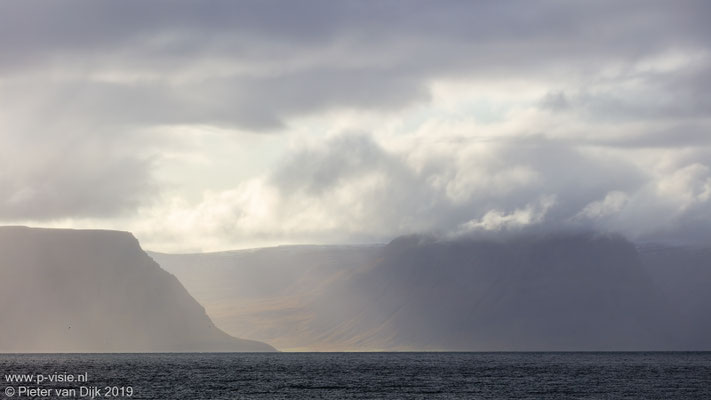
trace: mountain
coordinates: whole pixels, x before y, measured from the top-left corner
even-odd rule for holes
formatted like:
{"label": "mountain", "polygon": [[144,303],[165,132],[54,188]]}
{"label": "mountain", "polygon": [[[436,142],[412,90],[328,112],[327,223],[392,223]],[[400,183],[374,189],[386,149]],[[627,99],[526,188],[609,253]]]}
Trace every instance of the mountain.
{"label": "mountain", "polygon": [[[659,272],[675,264],[675,255],[654,264],[625,238],[613,235],[560,233],[543,235],[532,234],[495,238],[440,240],[424,236],[399,237],[385,246],[355,247],[279,247],[247,251],[190,255],[153,255],[168,270],[175,274],[229,333],[246,334],[277,344],[280,348],[295,350],[542,350],[642,350],[711,349],[711,332],[699,313],[708,310],[708,302],[698,301],[703,284],[685,302],[697,304],[693,312],[679,313],[679,302],[667,292],[685,292],[687,283],[681,282],[675,287],[660,285]],[[709,271],[708,257],[702,256],[696,261],[699,270]]]}
{"label": "mountain", "polygon": [[275,351],[271,346],[260,342],[234,338],[217,328],[206,314],[204,308],[193,299],[175,277],[162,269],[141,249],[136,239],[129,233],[116,231],[39,229],[20,227],[0,227],[0,352],[182,352],[205,351]]}
{"label": "mountain", "polygon": [[[285,350],[314,350],[314,341],[324,328],[315,325],[316,311],[312,304],[322,300],[323,293],[338,282],[347,281],[354,272],[374,263],[381,252],[382,245],[370,246],[283,246],[267,248],[204,254],[166,254],[149,252],[152,257],[180,279],[186,286],[189,292],[205,305],[211,317],[229,332],[242,336],[259,338]],[[343,293],[328,301],[345,302],[348,294]],[[329,326],[330,322],[326,321],[324,326]],[[339,345],[334,350],[343,349]]]}
{"label": "mountain", "polygon": [[692,326],[688,330],[690,343],[706,343],[706,348],[711,348],[711,247],[686,246],[674,245],[646,244],[638,247],[642,261],[657,286],[662,292],[665,298],[672,306],[676,314],[683,316],[690,321]]}
{"label": "mountain", "polygon": [[396,239],[384,248],[382,257],[375,267],[355,275],[340,287],[334,287],[331,297],[343,292],[360,292],[357,314],[341,320],[328,332],[332,340],[347,340],[354,345],[391,349],[541,351],[590,350],[640,350],[680,347],[683,343],[667,325],[677,320],[645,271],[633,245],[622,238],[587,234],[569,235],[523,236],[500,240],[473,240],[441,241],[415,236]]}

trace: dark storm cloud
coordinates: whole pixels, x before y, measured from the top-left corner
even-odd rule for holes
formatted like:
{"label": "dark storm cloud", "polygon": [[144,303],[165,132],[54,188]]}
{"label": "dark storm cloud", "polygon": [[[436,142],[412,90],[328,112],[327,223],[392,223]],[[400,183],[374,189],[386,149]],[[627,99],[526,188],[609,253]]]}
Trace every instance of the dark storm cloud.
{"label": "dark storm cloud", "polygon": [[[67,68],[79,71],[68,85],[84,85],[95,106],[78,109],[88,115],[101,107],[125,120],[148,123],[201,123],[208,121],[256,130],[281,128],[290,116],[338,107],[374,109],[399,108],[428,98],[424,86],[429,79],[445,76],[464,76],[550,73],[559,66],[584,73],[611,60],[628,62],[673,48],[706,47],[709,32],[704,16],[710,7],[705,2],[600,2],[577,5],[554,2],[511,2],[491,4],[453,1],[449,2],[262,2],[208,2],[158,1],[146,3],[57,1],[52,3],[31,1],[3,4],[0,14],[0,48],[4,53],[0,67],[9,76],[35,70],[38,75]],[[266,67],[246,73],[235,72],[221,78],[204,75],[192,81],[167,82],[163,79],[210,59],[231,63],[252,63]],[[108,87],[87,83],[84,74],[110,68],[129,74],[148,74],[152,78]]]}
{"label": "dark storm cloud", "polygon": [[[562,4],[556,1],[514,1],[484,4],[461,1],[430,2],[426,1],[303,1],[298,3],[278,1],[213,1],[209,2],[179,1],[126,2],[100,1],[61,1],[48,2],[29,0],[24,2],[2,4],[3,47],[11,49],[18,55],[47,57],[46,51],[68,54],[90,50],[111,50],[128,44],[141,45],[141,41],[162,34],[184,39],[181,46],[173,45],[162,48],[165,52],[186,53],[230,43],[252,43],[255,47],[270,42],[281,42],[297,46],[319,45],[351,35],[355,41],[373,39],[390,41],[409,36],[418,39],[428,38],[446,48],[442,39],[481,44],[529,41],[550,41],[548,49],[561,51],[630,54],[657,51],[660,46],[703,45],[710,31],[705,16],[711,8],[705,1],[683,1],[671,3],[662,1],[597,2],[586,4]],[[425,47],[429,44],[424,40],[416,43]],[[528,49],[528,55],[534,54],[537,49]],[[246,39],[240,35],[255,35]]]}

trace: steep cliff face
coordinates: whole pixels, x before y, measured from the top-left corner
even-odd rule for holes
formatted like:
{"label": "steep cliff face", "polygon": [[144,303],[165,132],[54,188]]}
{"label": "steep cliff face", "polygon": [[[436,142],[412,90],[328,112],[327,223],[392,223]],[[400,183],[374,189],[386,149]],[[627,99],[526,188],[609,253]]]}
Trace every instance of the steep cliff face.
{"label": "steep cliff face", "polygon": [[141,249],[137,241],[130,233],[113,231],[36,229],[21,227],[0,227],[0,352],[107,352],[274,351],[272,347],[264,343],[234,338],[215,327],[202,306],[193,299],[175,277],[162,269]]}
{"label": "steep cliff face", "polygon": [[322,295],[338,282],[347,281],[351,275],[365,267],[373,266],[382,249],[382,245],[371,246],[286,246],[203,254],[172,254],[150,253],[152,257],[171,273],[175,274],[195,298],[207,308],[208,313],[220,326],[233,335],[260,338],[284,350],[352,350],[337,344],[331,348],[317,338],[334,323],[329,315],[321,314],[314,305],[326,300],[340,313],[348,309],[348,303],[358,299],[349,297],[355,293],[340,293],[326,298]]}

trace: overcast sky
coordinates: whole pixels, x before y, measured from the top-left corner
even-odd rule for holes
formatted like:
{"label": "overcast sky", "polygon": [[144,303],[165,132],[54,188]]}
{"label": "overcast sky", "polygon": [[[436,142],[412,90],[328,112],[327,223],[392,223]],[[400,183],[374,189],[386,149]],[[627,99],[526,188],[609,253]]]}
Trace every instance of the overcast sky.
{"label": "overcast sky", "polygon": [[401,234],[420,232],[454,235],[483,231],[508,232],[523,229],[589,229],[618,232],[636,240],[708,241],[711,235],[711,2],[705,1],[319,1],[0,1],[0,223],[41,226],[132,230],[146,249],[169,251],[221,250],[287,243],[380,243]]}

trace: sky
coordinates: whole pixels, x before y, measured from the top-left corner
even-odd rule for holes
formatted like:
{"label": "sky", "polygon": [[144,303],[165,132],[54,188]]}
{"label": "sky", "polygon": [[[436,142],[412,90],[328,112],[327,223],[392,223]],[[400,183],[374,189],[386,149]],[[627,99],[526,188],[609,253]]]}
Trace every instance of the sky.
{"label": "sky", "polygon": [[620,233],[634,240],[708,243],[711,235],[711,3],[705,1],[416,1],[66,1],[0,1],[0,224],[131,230],[146,249],[170,252],[210,251],[294,243],[383,243],[401,234],[423,233],[454,236],[485,232],[578,229]]}

